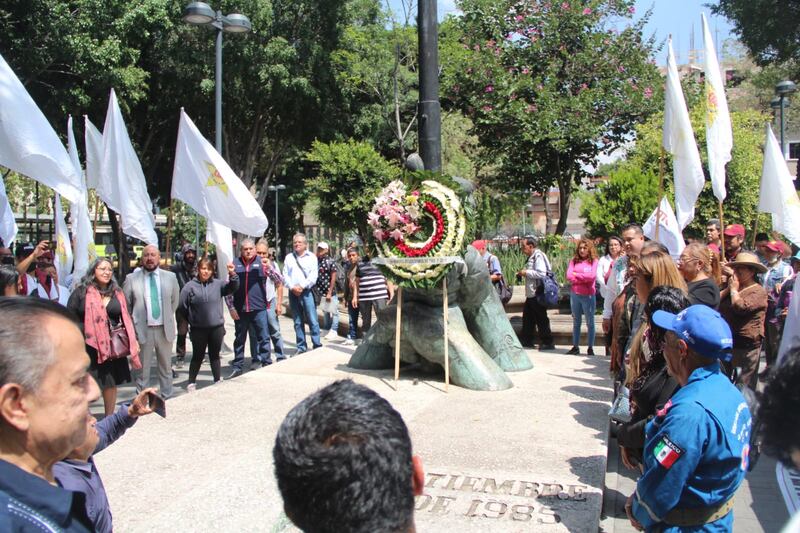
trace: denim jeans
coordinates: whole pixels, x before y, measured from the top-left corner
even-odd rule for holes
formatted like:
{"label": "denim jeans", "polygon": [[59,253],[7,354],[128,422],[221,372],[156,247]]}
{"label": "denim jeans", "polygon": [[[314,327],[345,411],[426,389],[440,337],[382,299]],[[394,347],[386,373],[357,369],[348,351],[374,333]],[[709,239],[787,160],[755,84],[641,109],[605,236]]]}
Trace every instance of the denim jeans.
{"label": "denim jeans", "polygon": [[[269,308],[267,312],[268,335],[272,342],[272,348],[274,349],[276,361],[281,361],[286,359],[285,352],[276,310],[276,300],[274,297],[269,303]],[[251,323],[249,332],[250,334],[250,350],[251,356],[255,361],[256,357],[258,343],[256,342],[257,334],[255,326]],[[268,340],[263,348],[265,357],[262,361],[263,364],[271,364],[271,354],[269,340]]]}
{"label": "denim jeans", "polygon": [[313,295],[310,289],[305,289],[299,297],[290,291],[289,300],[293,315],[294,327],[297,341],[296,345],[298,354],[308,351],[304,322],[308,322],[313,348],[317,348],[321,347],[320,332],[316,307]]}
{"label": "denim jeans", "polygon": [[[330,305],[336,310],[333,312],[323,312],[323,321],[320,329],[331,330],[338,332],[339,318],[338,306],[339,304],[337,294],[332,294]],[[323,295],[322,303],[325,303],[325,299]]]}
{"label": "denim jeans", "polygon": [[348,301],[347,306],[349,318],[349,329],[348,338],[352,340],[356,340],[357,336],[358,324],[358,320],[360,312],[359,306],[353,307],[350,301],[349,303]]}
{"label": "denim jeans", "polygon": [[[239,320],[235,320],[234,358],[231,364],[235,369],[242,369],[244,358],[244,344],[249,332],[251,336],[251,354],[253,362],[260,362],[263,364],[269,364],[269,344],[267,314],[266,309],[261,311],[243,312],[239,313]],[[254,350],[253,345],[257,348]]]}
{"label": "denim jeans", "polygon": [[570,299],[571,311],[573,319],[573,346],[579,346],[582,317],[586,319],[588,331],[588,347],[593,348],[595,339],[595,323],[594,318],[596,303],[596,295],[580,295],[570,292]]}

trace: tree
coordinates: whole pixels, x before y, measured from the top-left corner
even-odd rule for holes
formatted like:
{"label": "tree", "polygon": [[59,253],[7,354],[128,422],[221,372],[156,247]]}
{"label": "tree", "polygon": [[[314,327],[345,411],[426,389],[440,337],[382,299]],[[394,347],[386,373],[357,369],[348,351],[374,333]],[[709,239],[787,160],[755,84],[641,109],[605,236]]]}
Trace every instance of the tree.
{"label": "tree", "polygon": [[588,234],[598,237],[607,237],[618,233],[621,227],[628,223],[636,223],[643,224],[658,204],[658,175],[651,169],[643,170],[628,162],[618,167],[610,173],[608,181],[602,183],[592,192],[585,191],[581,193],[582,202],[580,212]]}
{"label": "tree", "polygon": [[369,242],[371,237],[367,220],[367,215],[381,189],[400,174],[399,167],[385,159],[368,143],[349,140],[345,142],[334,142],[328,143],[314,142],[311,149],[306,154],[306,159],[315,166],[316,176],[305,181],[307,194],[316,201],[316,213],[320,222],[333,230],[344,233],[355,231],[363,242]]}
{"label": "tree", "polygon": [[[644,223],[658,203],[657,177],[661,152],[663,113],[658,113],[636,129],[636,144],[628,158],[611,176],[608,182],[599,186],[596,192],[584,194],[581,215],[586,218],[587,229],[594,235],[610,235],[627,222]],[[756,217],[763,156],[764,125],[769,117],[756,111],[732,111],[733,141],[732,159],[727,166],[727,195],[724,205],[725,224],[738,223],[750,227]],[[685,230],[686,234],[703,236],[706,220],[718,217],[718,202],[713,193],[708,175],[704,120],[705,114],[705,99],[692,96],[698,91],[697,85],[689,80],[686,91],[689,103],[695,102],[690,111],[691,120],[706,175],[706,183],[696,205],[695,217]],[[674,198],[671,157],[665,156],[665,193],[669,199]],[[770,224],[768,215],[758,216],[760,231],[768,231]]]}
{"label": "tree", "polygon": [[713,13],[723,15],[733,22],[734,31],[748,48],[758,64],[762,65],[786,63],[793,63],[794,77],[800,76],[800,4],[795,0],[720,0],[718,4],[711,7]]}
{"label": "tree", "polygon": [[451,73],[446,77],[446,103],[461,108],[472,121],[485,155],[498,161],[499,171],[494,183],[505,189],[531,189],[536,192],[546,192],[552,184],[559,187],[562,213],[555,231],[563,234],[573,189],[587,173],[587,166],[595,163],[598,155],[612,151],[628,139],[636,124],[644,120],[655,108],[653,97],[661,91],[661,81],[656,68],[650,61],[653,43],[642,39],[642,28],[648,16],[618,32],[609,28],[611,18],[631,18],[634,4],[628,0],[593,0],[582,2],[545,3],[509,0],[463,0],[458,4],[464,15],[452,23],[461,34],[461,51],[450,50]]}

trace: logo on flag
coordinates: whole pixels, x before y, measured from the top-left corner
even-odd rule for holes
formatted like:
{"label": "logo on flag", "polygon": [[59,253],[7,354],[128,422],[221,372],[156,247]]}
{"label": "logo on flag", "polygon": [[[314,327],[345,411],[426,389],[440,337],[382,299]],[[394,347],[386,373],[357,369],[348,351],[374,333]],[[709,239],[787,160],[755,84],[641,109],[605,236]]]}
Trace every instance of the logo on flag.
{"label": "logo on flag", "polygon": [[672,442],[669,438],[665,436],[659,441],[654,450],[654,455],[659,464],[661,464],[664,468],[669,469],[680,457],[683,453],[683,450]]}
{"label": "logo on flag", "polygon": [[58,235],[57,239],[56,248],[56,253],[60,260],[62,265],[67,264],[68,259],[67,255],[66,246],[62,235]]}
{"label": "logo on flag", "polygon": [[205,164],[208,169],[210,173],[208,180],[206,184],[207,187],[218,187],[227,197],[228,193],[228,186],[226,182],[221,175],[216,167],[211,163],[205,161]]}
{"label": "logo on flag", "polygon": [[705,86],[706,97],[707,103],[707,115],[709,123],[714,123],[716,119],[717,115],[718,104],[716,92],[710,82],[707,79]]}

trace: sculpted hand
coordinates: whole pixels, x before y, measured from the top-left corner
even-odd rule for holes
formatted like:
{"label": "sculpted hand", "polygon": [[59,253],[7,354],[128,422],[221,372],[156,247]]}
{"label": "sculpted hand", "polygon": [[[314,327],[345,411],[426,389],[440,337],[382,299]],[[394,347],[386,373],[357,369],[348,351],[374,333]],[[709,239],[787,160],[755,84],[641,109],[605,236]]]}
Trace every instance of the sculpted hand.
{"label": "sculpted hand", "polygon": [[128,409],[128,413],[130,417],[135,418],[152,413],[153,411],[149,406],[148,393],[157,393],[156,389],[151,387],[143,390],[133,399]]}

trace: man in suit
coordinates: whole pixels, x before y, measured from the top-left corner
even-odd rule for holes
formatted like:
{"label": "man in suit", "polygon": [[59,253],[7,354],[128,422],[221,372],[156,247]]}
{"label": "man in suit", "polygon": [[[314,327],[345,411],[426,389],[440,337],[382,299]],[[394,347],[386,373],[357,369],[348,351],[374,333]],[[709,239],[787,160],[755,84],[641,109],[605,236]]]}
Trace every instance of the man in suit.
{"label": "man in suit", "polygon": [[179,288],[177,279],[174,273],[160,269],[160,253],[156,245],[148,245],[142,251],[142,268],[127,277],[123,289],[125,296],[131,304],[131,312],[140,348],[140,356],[142,367],[137,382],[137,390],[140,391],[150,386],[150,375],[153,353],[157,359],[160,394],[166,398],[171,397],[173,391],[171,363],[172,345],[176,337],[175,311],[179,304]]}

